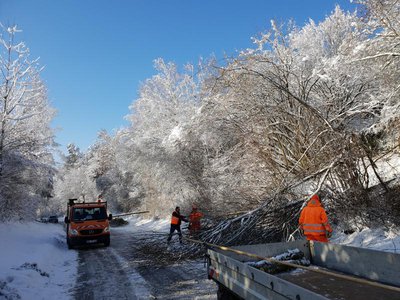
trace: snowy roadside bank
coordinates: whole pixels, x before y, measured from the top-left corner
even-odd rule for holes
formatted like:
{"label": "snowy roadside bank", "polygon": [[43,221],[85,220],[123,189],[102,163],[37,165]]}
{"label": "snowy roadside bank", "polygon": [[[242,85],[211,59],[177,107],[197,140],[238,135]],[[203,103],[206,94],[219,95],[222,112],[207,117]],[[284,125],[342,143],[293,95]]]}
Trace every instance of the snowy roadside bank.
{"label": "snowy roadside bank", "polygon": [[129,222],[126,226],[122,226],[118,229],[134,232],[141,231],[150,231],[164,233],[165,233],[166,236],[169,232],[170,226],[170,220],[168,219],[161,219],[149,218],[149,219],[137,217],[138,216],[129,216],[124,218],[125,220]]}
{"label": "snowy roadside bank", "polygon": [[344,233],[334,235],[331,241],[332,243],[364,248],[375,250],[383,251],[387,252],[400,253],[400,229],[395,229],[385,230],[380,228],[376,229],[365,228],[359,232],[355,232],[351,234],[347,235],[343,234]]}
{"label": "snowy roadside bank", "polygon": [[34,222],[27,223],[0,223],[0,239],[1,243],[0,250],[0,299],[70,299],[69,290],[74,287],[77,270],[77,259],[78,253],[75,251],[69,251],[65,242],[65,234],[63,228],[60,224],[45,224]]}

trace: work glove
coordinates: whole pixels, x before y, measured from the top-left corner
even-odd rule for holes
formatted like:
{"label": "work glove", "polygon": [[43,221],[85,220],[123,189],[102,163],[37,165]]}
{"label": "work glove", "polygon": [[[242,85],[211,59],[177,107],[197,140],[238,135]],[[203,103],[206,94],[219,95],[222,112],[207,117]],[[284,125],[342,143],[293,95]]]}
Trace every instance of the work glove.
{"label": "work glove", "polygon": [[326,231],[326,234],[327,238],[331,238],[332,236],[332,231]]}

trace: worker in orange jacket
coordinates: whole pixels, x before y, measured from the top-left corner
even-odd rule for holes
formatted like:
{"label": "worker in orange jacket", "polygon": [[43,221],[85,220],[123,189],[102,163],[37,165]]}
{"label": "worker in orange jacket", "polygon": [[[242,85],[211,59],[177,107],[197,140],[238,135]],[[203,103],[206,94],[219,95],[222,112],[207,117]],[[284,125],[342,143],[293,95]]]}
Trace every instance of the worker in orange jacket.
{"label": "worker in orange jacket", "polygon": [[190,232],[192,235],[200,231],[201,227],[201,219],[204,215],[199,211],[196,205],[192,205],[192,210],[189,216],[189,228]]}
{"label": "worker in orange jacket", "polygon": [[167,241],[168,243],[171,241],[173,233],[175,232],[175,230],[178,232],[179,238],[180,243],[182,244],[182,235],[180,226],[182,221],[188,222],[187,218],[184,216],[180,214],[180,208],[181,207],[177,206],[172,214],[171,220],[171,224],[170,231]]}
{"label": "worker in orange jacket", "polygon": [[299,226],[301,233],[302,231],[308,240],[323,242],[328,242],[328,238],[330,238],[332,234],[332,229],[328,221],[327,215],[324,209],[321,204],[319,196],[315,193],[309,200],[307,204],[301,212],[299,220]]}

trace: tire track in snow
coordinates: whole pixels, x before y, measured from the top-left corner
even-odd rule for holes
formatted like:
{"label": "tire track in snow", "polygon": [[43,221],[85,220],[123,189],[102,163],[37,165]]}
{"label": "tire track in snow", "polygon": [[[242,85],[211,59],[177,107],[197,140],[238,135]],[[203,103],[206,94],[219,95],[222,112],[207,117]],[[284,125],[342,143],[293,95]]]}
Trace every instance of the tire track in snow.
{"label": "tire track in snow", "polygon": [[[134,233],[116,229],[113,233],[114,237],[114,245],[123,244],[126,246],[117,246],[114,248],[131,269],[135,269],[135,272],[141,279],[150,293],[149,297],[144,299],[192,300],[193,299],[216,299],[216,293],[217,289],[216,284],[212,281],[207,279],[207,273],[202,260],[190,261],[182,261],[181,263],[170,265],[157,265],[157,263],[148,259],[148,255],[143,255],[140,250],[142,241],[141,236],[143,232],[138,235]],[[166,244],[160,244],[159,251],[166,251]]]}
{"label": "tire track in snow", "polygon": [[121,256],[119,255],[115,249],[110,249],[117,259],[122,267],[126,272],[129,276],[130,281],[134,283],[134,295],[135,295],[137,299],[149,299],[153,297],[150,293],[149,290],[149,286],[148,284],[140,274],[133,268],[131,266],[129,262]]}
{"label": "tire track in snow", "polygon": [[79,257],[78,276],[74,292],[74,298],[77,299],[91,300],[98,299],[138,299],[136,296],[128,274],[114,253],[111,247],[106,248],[100,247],[79,249]]}
{"label": "tire track in snow", "polygon": [[[74,298],[79,300],[106,299],[130,299],[134,300],[155,299],[181,300],[204,299],[216,299],[216,287],[215,283],[207,279],[206,271],[201,260],[193,261],[185,261],[172,265],[160,265],[148,259],[148,255],[140,251],[142,241],[140,235],[123,230],[113,229],[110,248],[101,246],[79,249],[79,257],[78,276],[73,293]],[[164,244],[160,246],[160,251],[167,251]]]}

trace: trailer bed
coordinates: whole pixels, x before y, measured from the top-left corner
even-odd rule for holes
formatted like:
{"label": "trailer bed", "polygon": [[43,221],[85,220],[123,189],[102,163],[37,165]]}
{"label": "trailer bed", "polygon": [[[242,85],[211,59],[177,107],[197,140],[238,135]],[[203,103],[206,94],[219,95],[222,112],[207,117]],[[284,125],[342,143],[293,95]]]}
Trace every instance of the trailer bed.
{"label": "trailer bed", "polygon": [[[330,275],[318,273],[307,270],[295,270],[295,271],[278,274],[276,276],[280,278],[321,295],[329,299],[336,300],[400,300],[400,293],[380,287],[370,285],[366,283],[360,283],[337,277]],[[329,272],[340,274],[343,274],[330,270]]]}
{"label": "trailer bed", "polygon": [[[292,242],[236,246],[229,248],[212,247],[207,250],[208,256],[208,276],[217,282],[222,296],[217,299],[224,299],[238,295],[241,299],[268,300],[329,300],[400,300],[400,254],[372,250],[354,247],[325,243],[301,241]],[[293,249],[297,249],[304,253],[304,257],[311,262],[311,269],[305,268],[298,268],[292,271],[276,274],[271,274],[258,269],[249,264],[276,256]],[[342,277],[337,275],[346,275]]]}

